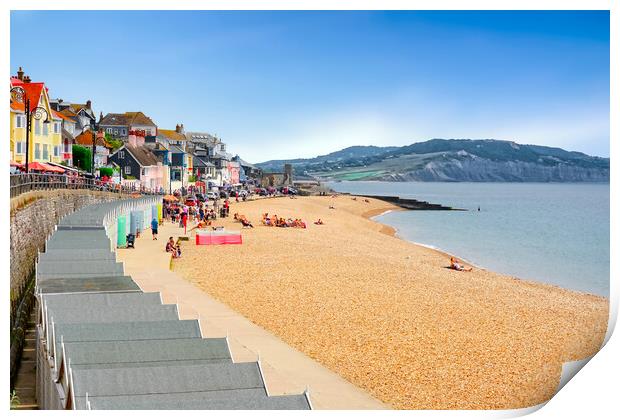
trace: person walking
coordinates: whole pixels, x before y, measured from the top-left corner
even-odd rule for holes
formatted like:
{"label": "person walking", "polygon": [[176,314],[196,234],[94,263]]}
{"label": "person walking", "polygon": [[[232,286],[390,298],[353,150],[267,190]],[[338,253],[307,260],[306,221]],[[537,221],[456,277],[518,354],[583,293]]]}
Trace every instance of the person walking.
{"label": "person walking", "polygon": [[153,218],[151,224],[152,234],[153,240],[157,240],[158,228],[158,222],[156,218]]}

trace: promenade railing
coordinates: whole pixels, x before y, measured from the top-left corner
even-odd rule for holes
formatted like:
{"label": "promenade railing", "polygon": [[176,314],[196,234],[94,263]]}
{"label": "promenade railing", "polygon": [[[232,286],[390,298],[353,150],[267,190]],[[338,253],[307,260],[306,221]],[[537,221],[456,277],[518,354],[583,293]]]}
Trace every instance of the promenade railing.
{"label": "promenade railing", "polygon": [[25,193],[32,191],[52,190],[63,189],[85,189],[97,191],[104,191],[122,194],[129,194],[138,193],[148,195],[162,194],[162,192],[154,189],[142,187],[134,185],[128,186],[102,181],[98,179],[79,176],[70,176],[62,174],[42,174],[31,173],[27,174],[16,174],[10,175],[10,197],[13,198]]}

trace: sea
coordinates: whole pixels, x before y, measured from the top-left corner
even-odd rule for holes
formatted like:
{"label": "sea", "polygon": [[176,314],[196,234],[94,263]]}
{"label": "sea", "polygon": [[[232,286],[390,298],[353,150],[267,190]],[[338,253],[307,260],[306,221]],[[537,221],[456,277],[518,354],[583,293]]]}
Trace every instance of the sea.
{"label": "sea", "polygon": [[412,242],[444,251],[478,267],[514,276],[523,279],[547,283],[583,292],[609,297],[610,274],[610,187],[608,183],[464,183],[343,181],[327,183],[335,191],[364,195],[389,195],[416,199],[467,210],[463,211],[402,211],[388,212],[373,219],[379,222],[394,227],[399,237]]}

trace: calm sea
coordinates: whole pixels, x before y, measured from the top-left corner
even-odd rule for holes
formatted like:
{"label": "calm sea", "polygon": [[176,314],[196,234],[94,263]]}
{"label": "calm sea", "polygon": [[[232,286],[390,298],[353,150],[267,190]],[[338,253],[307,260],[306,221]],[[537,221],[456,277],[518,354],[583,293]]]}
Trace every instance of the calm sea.
{"label": "calm sea", "polygon": [[345,181],[328,184],[336,191],[358,194],[393,195],[466,209],[470,211],[412,211],[392,212],[376,217],[377,221],[395,227],[400,238],[444,250],[478,266],[494,271],[608,297],[610,272],[610,221],[609,184],[484,183],[425,183],[415,182],[403,183]]}

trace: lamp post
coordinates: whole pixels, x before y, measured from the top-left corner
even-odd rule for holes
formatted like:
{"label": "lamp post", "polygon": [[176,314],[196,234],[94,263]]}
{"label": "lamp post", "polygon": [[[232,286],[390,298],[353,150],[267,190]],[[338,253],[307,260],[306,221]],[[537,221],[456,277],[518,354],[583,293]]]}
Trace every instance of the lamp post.
{"label": "lamp post", "polygon": [[23,103],[26,117],[26,150],[25,169],[27,174],[29,171],[29,145],[30,133],[32,125],[32,118],[39,120],[43,119],[43,115],[45,115],[44,125],[50,123],[48,111],[46,109],[38,106],[31,110],[30,107],[30,100],[27,96],[25,91],[21,86],[17,86],[10,89],[11,98],[20,103]]}

